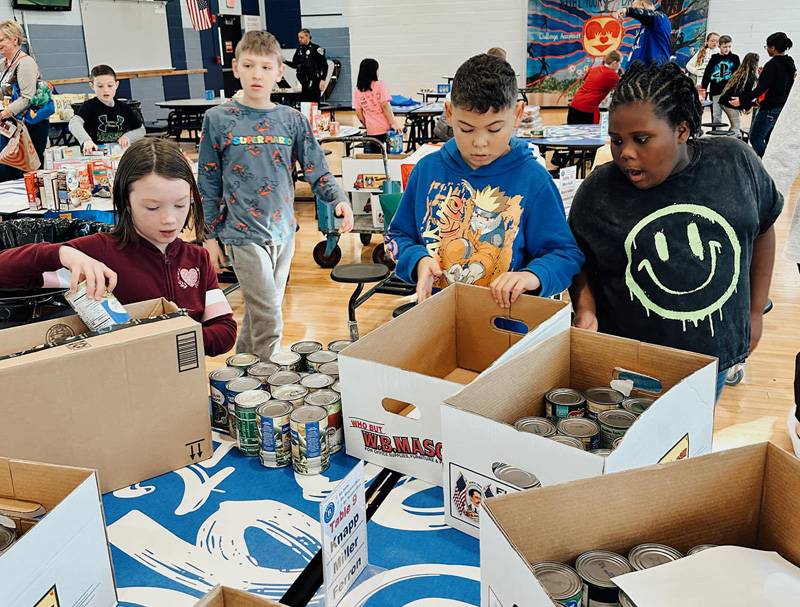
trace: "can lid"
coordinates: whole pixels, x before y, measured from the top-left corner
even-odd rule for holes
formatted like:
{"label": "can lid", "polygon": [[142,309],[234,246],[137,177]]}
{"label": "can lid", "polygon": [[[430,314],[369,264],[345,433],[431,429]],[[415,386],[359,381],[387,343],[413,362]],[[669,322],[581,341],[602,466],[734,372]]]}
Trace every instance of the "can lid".
{"label": "can lid", "polygon": [[268,383],[272,386],[279,386],[299,383],[298,382],[302,379],[298,373],[291,371],[279,371],[268,377]]}
{"label": "can lid", "polygon": [[345,340],[337,340],[333,341],[328,344],[328,350],[334,352],[338,353],[353,343],[352,340],[348,340],[344,339]]}
{"label": "can lid", "polygon": [[331,387],[331,389],[341,394],[340,383],[337,379]]}
{"label": "can lid", "polygon": [[301,359],[301,356],[295,352],[277,352],[270,356],[269,361],[275,364],[280,365],[289,365],[298,363]]}
{"label": "can lid", "polygon": [[530,433],[545,437],[553,436],[556,432],[556,427],[549,419],[541,417],[524,417],[517,420],[514,424],[514,426],[518,431]]}
{"label": "can lid", "polygon": [[340,395],[334,391],[329,389],[322,389],[308,394],[305,399],[305,403],[306,405],[327,407],[333,405],[338,402],[340,402]]}
{"label": "can lid", "polygon": [[271,397],[270,393],[260,389],[253,389],[244,391],[237,394],[234,400],[236,406],[242,408],[257,408],[269,401]]}
{"label": "can lid", "polygon": [[582,582],[580,577],[576,571],[571,567],[562,563],[549,561],[532,564],[532,568],[535,576],[550,598],[557,601],[572,598],[582,591]]}
{"label": "can lid", "polygon": [[296,423],[319,422],[323,420],[327,420],[328,413],[324,408],[316,406],[305,405],[294,409],[291,415],[291,421]]}
{"label": "can lid", "polygon": [[623,409],[613,409],[601,412],[598,416],[598,420],[602,426],[603,425],[618,429],[628,429],[637,420],[637,416]]}
{"label": "can lid", "polygon": [[230,366],[247,367],[260,362],[260,358],[257,355],[248,353],[239,353],[241,354],[236,354],[229,357],[226,362]]}
{"label": "can lid", "polygon": [[624,591],[620,590],[619,593],[619,601],[620,607],[636,607],[636,605]]}
{"label": "can lid", "polygon": [[587,389],[584,393],[587,400],[602,405],[614,405],[621,406],[625,396],[620,392],[611,388],[601,387]]}
{"label": "can lid", "polygon": [[228,382],[225,387],[227,391],[238,393],[250,390],[256,390],[261,388],[261,382],[257,378],[246,376],[242,376]]}
{"label": "can lid", "polygon": [[277,386],[273,388],[272,393],[277,400],[295,401],[305,397],[309,393],[308,389],[298,384],[289,384],[287,385]]}
{"label": "can lid", "polygon": [[559,433],[569,436],[573,436],[579,438],[589,438],[596,435],[600,432],[600,426],[594,421],[587,418],[572,417],[560,420],[557,427]]}
{"label": "can lid", "polygon": [[592,585],[605,588],[616,588],[611,578],[633,571],[627,558],[613,552],[601,550],[593,550],[582,554],[576,560],[575,567],[578,573],[583,580]]}
{"label": "can lid", "polygon": [[300,384],[307,388],[314,389],[319,389],[328,388],[333,385],[334,379],[327,375],[320,373],[314,373],[301,377]]}
{"label": "can lid", "polygon": [[583,395],[579,391],[569,388],[557,388],[547,393],[545,398],[552,403],[560,405],[579,405],[585,400]]}
{"label": "can lid", "polygon": [[334,361],[332,362],[328,362],[323,364],[319,366],[319,372],[333,376],[338,376],[339,372],[338,366],[338,362]]}
{"label": "can lid", "polygon": [[590,451],[590,453],[603,457],[608,457],[613,451],[612,449],[608,449],[598,448],[599,449],[594,449]]}
{"label": "can lid", "polygon": [[263,377],[269,377],[280,370],[279,366],[269,362],[259,362],[247,368],[247,373],[252,376]]}
{"label": "can lid", "polygon": [[675,549],[665,545],[652,543],[644,543],[636,546],[629,551],[628,559],[633,569],[639,571],[681,559],[683,555]]}
{"label": "can lid", "polygon": [[307,360],[315,364],[321,364],[333,362],[337,360],[338,356],[335,352],[324,350],[320,350],[315,352],[308,355]]}
{"label": "can lid", "polygon": [[503,464],[497,468],[494,472],[498,479],[502,480],[523,490],[541,486],[541,483],[535,475],[529,472],[510,465]]}
{"label": "can lid", "polygon": [[10,528],[0,525],[0,553],[9,548],[16,540],[16,532]]}
{"label": "can lid", "polygon": [[549,439],[562,444],[565,445],[577,448],[581,450],[586,450],[582,441],[576,438],[569,436],[559,435],[557,434],[552,436],[548,437]]}
{"label": "can lid", "polygon": [[244,371],[240,368],[234,367],[224,367],[211,371],[210,378],[215,381],[222,381],[226,382],[235,379],[244,375]]}
{"label": "can lid", "polygon": [[638,416],[648,409],[653,403],[655,399],[644,397],[627,398],[623,401],[622,405],[624,409]]}
{"label": "can lid", "polygon": [[322,349],[322,344],[318,342],[308,340],[310,341],[301,341],[296,343],[291,346],[291,351],[302,355],[307,355],[318,351]]}
{"label": "can lid", "polygon": [[285,401],[271,401],[258,407],[257,414],[262,417],[270,417],[272,418],[289,416],[293,410],[291,404]]}
{"label": "can lid", "polygon": [[687,552],[687,556],[689,556],[703,551],[708,549],[717,547],[719,545],[711,544],[702,544],[692,548]]}

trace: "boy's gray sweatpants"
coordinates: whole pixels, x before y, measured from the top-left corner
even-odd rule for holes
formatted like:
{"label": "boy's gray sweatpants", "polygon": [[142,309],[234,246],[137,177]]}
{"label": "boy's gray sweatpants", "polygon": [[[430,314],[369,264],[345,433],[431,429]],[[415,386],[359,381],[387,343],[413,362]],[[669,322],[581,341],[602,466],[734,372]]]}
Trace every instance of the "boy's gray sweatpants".
{"label": "boy's gray sweatpants", "polygon": [[245,309],[236,349],[237,353],[252,353],[258,355],[264,361],[280,349],[283,325],[282,314],[282,305],[295,247],[295,241],[293,237],[289,242],[278,245],[265,245],[251,244],[226,246],[227,252],[240,284],[245,304]]}

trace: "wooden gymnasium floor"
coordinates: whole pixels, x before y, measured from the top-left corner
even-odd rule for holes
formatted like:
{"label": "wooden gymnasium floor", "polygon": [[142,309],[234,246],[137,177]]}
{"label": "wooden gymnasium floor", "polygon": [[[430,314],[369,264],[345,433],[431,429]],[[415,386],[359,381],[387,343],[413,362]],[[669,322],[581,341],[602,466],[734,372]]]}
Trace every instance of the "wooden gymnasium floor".
{"label": "wooden gymnasium floor", "polygon": [[[771,293],[776,308],[765,317],[763,338],[758,349],[747,365],[745,381],[736,387],[726,388],[717,409],[715,423],[715,450],[767,440],[771,440],[785,449],[790,449],[786,426],[787,415],[793,404],[792,382],[795,356],[800,348],[800,278],[796,265],[782,259],[782,251],[790,220],[800,189],[799,180],[776,226],[778,238],[778,251]],[[303,339],[312,339],[324,343],[348,336],[347,317],[347,303],[353,287],[332,282],[328,270],[319,268],[312,259],[312,248],[322,238],[318,231],[312,203],[297,201],[296,208],[300,225],[296,251],[284,305],[284,347]],[[403,301],[394,296],[376,295],[358,310],[357,316],[362,335],[390,320],[392,310]],[[372,249],[382,241],[377,234],[369,246],[362,246],[357,235],[347,235],[341,239],[342,263],[370,262]],[[237,291],[229,296],[237,321],[241,322],[243,310],[241,292]],[[565,122],[565,111],[546,111],[544,116],[546,124],[561,124]],[[341,146],[332,144],[333,155],[328,157],[332,170],[339,174]],[[224,365],[225,356],[208,359],[209,370]],[[310,191],[305,183],[298,188],[298,197],[308,196]],[[352,116],[342,112],[339,118],[342,123],[350,123]]]}

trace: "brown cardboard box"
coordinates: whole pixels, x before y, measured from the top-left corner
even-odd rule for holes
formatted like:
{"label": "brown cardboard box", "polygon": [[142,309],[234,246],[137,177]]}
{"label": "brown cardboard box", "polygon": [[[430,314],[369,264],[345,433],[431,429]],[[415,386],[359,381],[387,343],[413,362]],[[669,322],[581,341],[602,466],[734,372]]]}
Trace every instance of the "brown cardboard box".
{"label": "brown cardboard box", "polygon": [[[0,425],[0,455],[97,469],[100,486],[105,493],[211,457],[212,449],[201,326],[189,317],[182,315],[94,336],[14,358],[0,360],[0,385],[4,386],[0,400],[4,424]],[[56,336],[79,334],[87,330],[77,315],[0,331],[0,357],[45,343]],[[178,311],[176,305],[161,299],[125,306],[132,317],[140,319]]]}
{"label": "brown cardboard box", "polygon": [[536,581],[529,564],[545,560],[573,563],[578,555],[588,550],[600,548],[625,554],[636,544],[652,542],[673,546],[683,553],[700,544],[732,545],[774,551],[796,565],[800,565],[800,517],[796,513],[800,500],[800,461],[770,443],[761,444],[711,454],[687,460],[527,491],[486,501],[481,518],[481,605],[517,605],[551,607],[552,603]]}
{"label": "brown cardboard box", "polygon": [[275,602],[244,591],[218,585],[202,598],[194,607],[284,607],[281,603]]}
{"label": "brown cardboard box", "polygon": [[17,525],[22,536],[0,557],[0,605],[56,605],[58,601],[46,599],[57,598],[61,605],[85,605],[89,607],[111,607],[118,604],[96,474],[92,470],[0,458],[0,497],[37,503],[45,507],[46,513],[37,524],[29,521]]}

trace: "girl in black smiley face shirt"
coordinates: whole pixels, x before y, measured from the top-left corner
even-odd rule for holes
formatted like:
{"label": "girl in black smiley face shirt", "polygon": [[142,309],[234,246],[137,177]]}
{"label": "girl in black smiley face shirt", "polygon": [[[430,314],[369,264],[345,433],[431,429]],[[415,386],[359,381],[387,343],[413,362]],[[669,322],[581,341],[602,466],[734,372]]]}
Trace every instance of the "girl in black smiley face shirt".
{"label": "girl in black smiley face shirt", "polygon": [[610,110],[610,138],[613,161],[594,170],[577,192],[568,221],[587,262],[571,287],[576,326],[719,357],[718,395],[728,368],[744,360],[756,346],[762,333],[762,311],[767,303],[775,251],[774,225],[784,201],[753,150],[735,138],[699,138],[702,109],[694,83],[673,64],[646,67],[639,62],[630,68],[617,87]]}

